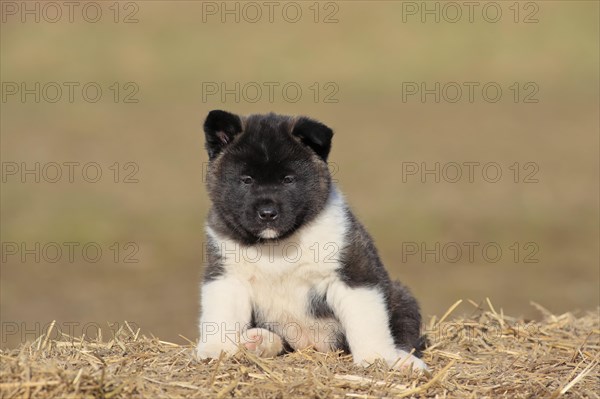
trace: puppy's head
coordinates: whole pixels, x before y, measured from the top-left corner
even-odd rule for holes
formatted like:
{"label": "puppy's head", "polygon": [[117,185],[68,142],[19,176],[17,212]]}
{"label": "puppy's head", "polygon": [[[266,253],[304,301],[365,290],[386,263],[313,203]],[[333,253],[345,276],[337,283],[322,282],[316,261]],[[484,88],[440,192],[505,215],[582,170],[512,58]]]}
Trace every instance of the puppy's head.
{"label": "puppy's head", "polygon": [[231,236],[247,243],[285,238],[311,220],[324,208],[331,188],[331,181],[326,161],[331,147],[332,130],[321,123],[305,117],[291,117],[272,114],[243,117],[226,112],[216,110],[209,113],[204,125],[209,164],[207,180],[207,188],[217,214]]}

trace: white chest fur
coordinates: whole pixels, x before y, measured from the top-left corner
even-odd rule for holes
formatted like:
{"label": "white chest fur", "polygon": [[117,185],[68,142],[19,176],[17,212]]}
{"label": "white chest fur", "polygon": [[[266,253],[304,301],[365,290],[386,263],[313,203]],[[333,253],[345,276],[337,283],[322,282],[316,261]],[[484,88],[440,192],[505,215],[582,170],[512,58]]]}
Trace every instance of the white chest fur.
{"label": "white chest fur", "polygon": [[311,300],[316,296],[324,296],[331,284],[338,280],[337,270],[340,266],[340,256],[345,243],[345,238],[347,229],[346,206],[340,194],[334,190],[325,208],[317,218],[290,237],[275,243],[250,246],[244,246],[220,236],[207,227],[207,232],[219,248],[225,275],[220,278],[233,282],[239,289],[231,294],[241,297],[246,296],[251,307],[258,311],[260,320],[268,323],[269,329],[283,337],[295,349],[314,345],[317,350],[327,351],[331,348],[341,328],[337,320],[330,318],[316,317],[310,312]]}

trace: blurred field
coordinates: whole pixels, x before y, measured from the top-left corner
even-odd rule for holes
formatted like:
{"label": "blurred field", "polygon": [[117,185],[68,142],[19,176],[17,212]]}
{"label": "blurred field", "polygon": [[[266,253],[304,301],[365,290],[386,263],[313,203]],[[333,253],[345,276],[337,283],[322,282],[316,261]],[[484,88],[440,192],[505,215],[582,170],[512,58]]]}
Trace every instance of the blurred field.
{"label": "blurred field", "polygon": [[[480,302],[487,296],[508,314],[530,318],[538,317],[528,305],[532,299],[556,313],[597,309],[599,302],[599,72],[598,3],[585,1],[539,2],[538,24],[513,23],[507,9],[501,22],[420,23],[417,18],[402,23],[402,2],[339,2],[338,24],[315,23],[308,17],[293,25],[279,18],[273,23],[221,23],[217,17],[202,22],[202,2],[139,1],[138,24],[114,23],[109,17],[97,22],[22,23],[11,17],[1,26],[1,78],[2,82],[97,82],[106,90],[102,101],[22,102],[14,98],[1,102],[1,157],[3,163],[98,162],[104,174],[100,182],[24,182],[11,175],[2,183],[0,224],[3,243],[98,243],[105,251],[96,264],[77,256],[73,263],[63,256],[56,264],[2,253],[0,304],[3,346],[12,347],[37,335],[51,321],[76,324],[75,335],[81,335],[83,324],[131,320],[146,333],[177,343],[197,339],[198,285],[202,266],[203,220],[209,206],[202,180],[205,161],[201,123],[209,110],[219,108],[244,114],[270,111],[314,116],[336,131],[331,159],[339,186],[375,239],[388,270],[410,286],[421,303],[424,315],[441,314],[460,297]],[[505,89],[502,101],[440,102],[402,101],[402,82],[497,82]],[[498,162],[505,176],[500,182],[423,182],[417,177],[402,178],[404,163]],[[264,98],[256,103],[212,96],[203,102],[203,82],[298,82],[305,92],[296,104],[277,96],[273,104]],[[437,243],[498,243],[504,254],[495,264],[478,255],[472,262],[464,255],[456,262],[406,254],[406,243],[424,243],[431,249]],[[108,87],[114,82],[134,82],[139,86],[138,103],[113,102]],[[509,85],[536,82],[538,103],[514,103]],[[537,183],[514,183],[509,165],[538,164]],[[118,161],[122,182],[126,162],[138,164],[137,183],[114,183],[111,165]],[[337,103],[322,102],[326,82],[338,85]],[[129,241],[137,247],[136,263],[123,262]],[[527,242],[536,245],[535,263],[524,263]],[[317,81],[322,91],[316,103],[308,87]],[[517,241],[520,251],[516,260],[509,247]],[[119,242],[117,261],[109,247]]]}

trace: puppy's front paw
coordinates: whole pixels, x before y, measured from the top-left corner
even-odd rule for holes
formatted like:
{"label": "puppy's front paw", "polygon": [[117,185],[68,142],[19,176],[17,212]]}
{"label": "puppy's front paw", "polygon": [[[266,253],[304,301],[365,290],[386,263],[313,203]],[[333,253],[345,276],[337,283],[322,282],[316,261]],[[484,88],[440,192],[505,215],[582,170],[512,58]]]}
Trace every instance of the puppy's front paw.
{"label": "puppy's front paw", "polygon": [[388,364],[395,369],[409,369],[411,368],[416,371],[428,371],[427,365],[419,358],[407,352],[400,350],[396,355],[396,359],[391,361],[391,364],[388,360]]}
{"label": "puppy's front paw", "polygon": [[378,359],[384,360],[388,366],[398,370],[403,369],[409,369],[411,368],[416,371],[427,371],[428,369],[426,365],[422,360],[407,352],[402,350],[395,350],[391,356],[383,356],[379,354],[372,354],[368,356],[354,356],[354,363],[363,367],[367,367],[373,363]]}
{"label": "puppy's front paw", "polygon": [[221,352],[224,352],[228,355],[232,355],[236,353],[238,349],[237,344],[228,342],[223,343],[219,342],[200,342],[196,349],[196,354],[199,359],[211,359],[220,357]]}
{"label": "puppy's front paw", "polygon": [[283,342],[280,336],[268,330],[260,328],[251,328],[242,333],[241,338],[241,344],[248,350],[260,357],[273,357],[278,355],[283,349]]}

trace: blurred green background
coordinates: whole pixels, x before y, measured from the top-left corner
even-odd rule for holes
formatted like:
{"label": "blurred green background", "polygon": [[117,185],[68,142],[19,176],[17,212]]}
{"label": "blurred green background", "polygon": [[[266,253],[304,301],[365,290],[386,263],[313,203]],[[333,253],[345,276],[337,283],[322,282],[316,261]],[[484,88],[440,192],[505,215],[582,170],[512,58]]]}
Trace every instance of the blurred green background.
{"label": "blurred green background", "polygon": [[[334,176],[354,210],[373,235],[389,272],[410,286],[421,303],[425,317],[441,314],[460,297],[481,302],[487,297],[508,315],[538,317],[529,301],[536,301],[554,312],[595,309],[599,303],[599,70],[598,1],[498,2],[503,16],[494,24],[483,18],[481,1],[470,23],[466,7],[459,22],[448,22],[455,15],[438,2],[440,23],[431,16],[409,13],[422,2],[298,2],[303,17],[291,24],[296,8],[278,2],[271,23],[261,1],[262,19],[251,24],[255,10],[242,3],[228,2],[226,8],[240,11],[221,20],[222,4],[193,1],[140,1],[134,2],[99,2],[103,15],[96,24],[85,21],[80,2],[70,23],[66,7],[56,23],[28,16],[21,22],[23,2],[16,2],[17,14],[3,2],[1,34],[1,156],[3,164],[0,223],[2,247],[0,310],[3,324],[1,346],[13,346],[34,336],[15,329],[35,331],[55,319],[60,323],[97,323],[130,321],[163,339],[185,343],[179,335],[196,340],[205,215],[209,205],[203,182],[204,153],[202,123],[209,109],[225,109],[239,114],[273,112],[309,115],[331,126],[336,131],[331,158]],[[450,162],[496,162],[504,175],[496,184],[484,180],[478,167],[471,183],[465,177],[459,182],[402,174],[408,163],[432,169],[437,161],[442,167]],[[433,95],[403,97],[403,82],[428,83],[479,82],[472,103],[466,93],[454,104],[452,91],[435,103]],[[57,182],[7,172],[15,165],[33,168],[37,161],[41,167],[50,163],[79,162],[72,184],[65,175]],[[7,94],[23,82],[33,88],[36,82],[79,82],[71,103],[65,90],[57,103],[49,102],[51,86],[37,104],[33,95]],[[455,242],[464,249],[467,242],[478,242],[472,261],[465,252],[454,262],[454,252],[425,255],[405,252],[414,242],[429,249]],[[11,242],[31,248],[57,242],[65,251],[55,263],[14,252]],[[240,98],[207,94],[206,89],[223,81],[231,88],[250,84]],[[87,183],[81,176],[81,165],[96,161],[103,174],[98,183]],[[481,86],[493,81],[504,90],[501,99],[494,103],[482,99]],[[94,81],[103,89],[102,98],[93,104],[82,97],[81,86]],[[95,243],[104,251],[97,263],[86,260],[80,250],[87,243]],[[302,97],[295,103],[284,97],[280,88],[290,82],[302,88]],[[485,259],[481,247],[492,242],[504,251],[496,263]],[[256,103],[252,86],[276,82],[272,103],[266,88]],[[67,242],[77,243],[72,262],[66,254]],[[515,184],[512,166],[517,161],[521,172]],[[536,103],[523,101],[534,87]],[[515,81],[521,90],[518,102],[513,99]],[[534,184],[522,181],[533,171],[535,167]],[[135,103],[123,101],[136,88]],[[122,182],[130,172],[137,183]],[[53,10],[47,9],[46,19],[54,18]],[[139,263],[125,263],[126,254]]]}

